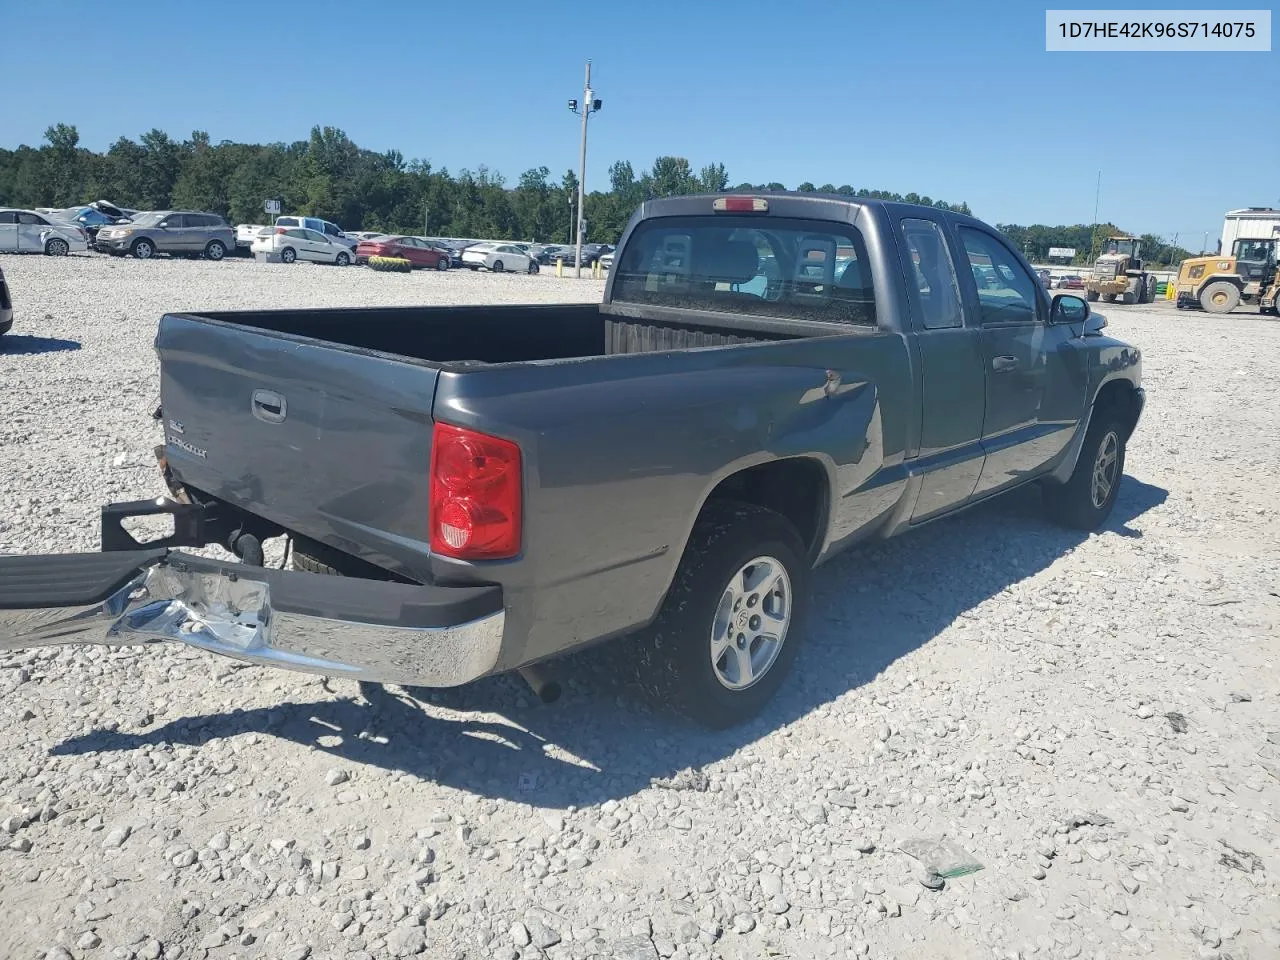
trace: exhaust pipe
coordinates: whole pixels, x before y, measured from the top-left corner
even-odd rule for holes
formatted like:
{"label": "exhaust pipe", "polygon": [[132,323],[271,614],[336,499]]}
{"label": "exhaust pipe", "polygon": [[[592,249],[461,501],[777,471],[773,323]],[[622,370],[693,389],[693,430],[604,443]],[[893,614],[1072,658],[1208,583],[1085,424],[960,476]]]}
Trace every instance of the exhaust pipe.
{"label": "exhaust pipe", "polygon": [[542,703],[549,704],[558,700],[562,691],[559,683],[542,664],[535,664],[519,668],[518,672]]}

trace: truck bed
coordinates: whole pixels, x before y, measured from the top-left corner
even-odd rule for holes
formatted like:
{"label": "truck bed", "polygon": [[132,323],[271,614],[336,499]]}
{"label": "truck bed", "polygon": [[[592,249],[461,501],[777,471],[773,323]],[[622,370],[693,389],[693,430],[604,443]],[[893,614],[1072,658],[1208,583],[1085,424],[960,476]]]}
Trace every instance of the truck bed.
{"label": "truck bed", "polygon": [[[437,418],[520,439],[533,477],[539,458],[553,451],[588,471],[602,442],[595,430],[619,437],[638,428],[654,442],[670,442],[669,417],[679,423],[693,407],[702,407],[709,432],[742,416],[738,392],[747,382],[768,406],[789,407],[805,387],[821,386],[824,360],[827,349],[812,335],[851,333],[848,327],[705,314],[681,323],[625,314],[594,304],[292,310],[165,315],[157,333],[167,465],[184,488],[410,579],[430,583],[442,574],[427,548],[430,526],[427,507],[433,426]],[[751,345],[774,340],[785,356],[730,357],[693,348]],[[537,481],[555,486],[559,478],[545,472]],[[786,400],[769,399],[772,389],[783,389]]]}
{"label": "truck bed", "polygon": [[[768,340],[793,339],[802,334],[793,321],[783,324],[736,317],[701,317],[676,324],[626,316],[595,304],[563,304],[559,305],[519,305],[210,312],[187,318],[292,338],[323,342],[438,366],[546,361],[713,346]],[[823,331],[816,324],[810,333],[849,333],[847,328]]]}

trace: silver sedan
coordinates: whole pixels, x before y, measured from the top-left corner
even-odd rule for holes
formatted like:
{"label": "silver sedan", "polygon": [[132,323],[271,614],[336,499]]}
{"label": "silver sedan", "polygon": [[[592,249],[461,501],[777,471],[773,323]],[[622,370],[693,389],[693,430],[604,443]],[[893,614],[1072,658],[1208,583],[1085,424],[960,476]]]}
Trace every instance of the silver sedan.
{"label": "silver sedan", "polygon": [[0,253],[27,252],[58,256],[62,256],[72,252],[85,252],[88,248],[87,235],[80,227],[31,210],[7,208],[0,208]]}

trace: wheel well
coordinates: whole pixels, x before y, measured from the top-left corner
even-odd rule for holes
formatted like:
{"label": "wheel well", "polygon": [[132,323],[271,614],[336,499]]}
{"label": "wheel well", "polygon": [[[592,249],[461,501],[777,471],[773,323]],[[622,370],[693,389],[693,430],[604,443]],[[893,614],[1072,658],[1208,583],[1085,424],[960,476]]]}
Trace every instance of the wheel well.
{"label": "wheel well", "polygon": [[1105,384],[1100,390],[1094,402],[1095,413],[1104,409],[1117,411],[1125,428],[1126,441],[1135,428],[1141,410],[1138,400],[1138,396],[1132,384],[1126,380],[1116,380]]}
{"label": "wheel well", "polygon": [[806,458],[778,460],[743,470],[724,479],[712,491],[707,500],[730,500],[755,504],[777,512],[790,521],[805,544],[810,558],[815,557],[823,542],[829,505],[827,475],[817,460]]}

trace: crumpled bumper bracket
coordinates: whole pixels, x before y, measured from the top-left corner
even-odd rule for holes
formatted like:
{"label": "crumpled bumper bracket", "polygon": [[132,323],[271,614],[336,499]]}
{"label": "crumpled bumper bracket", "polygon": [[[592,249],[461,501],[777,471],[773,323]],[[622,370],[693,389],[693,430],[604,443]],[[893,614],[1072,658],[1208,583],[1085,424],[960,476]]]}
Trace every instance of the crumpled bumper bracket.
{"label": "crumpled bumper bracket", "polygon": [[261,568],[158,549],[109,553],[0,557],[0,650],[48,644],[131,644],[171,641],[245,661],[327,676],[438,687],[457,686],[496,671],[500,658],[506,618],[499,586],[447,587],[386,582]]}

